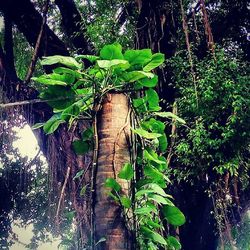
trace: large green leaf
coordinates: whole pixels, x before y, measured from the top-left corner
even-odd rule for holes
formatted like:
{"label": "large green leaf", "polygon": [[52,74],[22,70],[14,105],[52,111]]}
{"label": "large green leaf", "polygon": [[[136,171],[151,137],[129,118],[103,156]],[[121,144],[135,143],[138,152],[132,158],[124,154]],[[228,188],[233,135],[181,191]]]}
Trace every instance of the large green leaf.
{"label": "large green leaf", "polygon": [[66,56],[63,56],[56,55],[52,56],[44,57],[41,61],[41,65],[46,65],[61,64],[74,69],[79,69],[81,68],[81,64],[77,62],[74,58]]}
{"label": "large green leaf", "polygon": [[137,128],[139,129],[132,129],[133,132],[144,138],[149,139],[155,139],[163,135],[161,135],[161,134],[149,132],[141,128]]}
{"label": "large green leaf", "polygon": [[57,86],[48,86],[47,88],[40,93],[39,97],[44,100],[52,100],[46,102],[52,107],[59,110],[62,110],[68,107],[75,102],[75,92],[71,89],[69,87]]}
{"label": "large green leaf", "polygon": [[32,80],[37,81],[35,82],[41,83],[47,85],[57,85],[66,86],[67,84],[67,83],[61,80],[59,80],[51,79],[50,75],[42,75],[39,77],[32,77]]}
{"label": "large green leaf", "polygon": [[171,196],[165,193],[165,192],[158,184],[154,183],[149,183],[151,184],[146,184],[146,187],[153,190],[154,192],[164,197],[171,197]]}
{"label": "large green leaf", "polygon": [[116,191],[117,192],[119,192],[121,189],[121,187],[119,183],[117,183],[117,181],[113,178],[107,178],[105,182],[105,187],[107,187],[112,189]]}
{"label": "large green leaf", "polygon": [[145,207],[136,208],[134,212],[136,213],[134,214],[138,214],[143,215],[149,214],[154,211],[155,211],[155,209],[149,206],[145,206]]}
{"label": "large green leaf", "polygon": [[176,115],[170,112],[154,112],[155,115],[163,118],[171,118],[183,124],[187,123],[182,119]]}
{"label": "large green leaf", "polygon": [[176,226],[180,226],[184,224],[186,220],[184,215],[177,207],[173,206],[171,206],[167,205],[163,207],[162,210],[164,216],[170,224]]}
{"label": "large green leaf", "polygon": [[154,69],[159,66],[165,61],[165,57],[164,54],[160,53],[155,53],[157,54],[153,54],[151,61],[146,65],[143,68],[144,71],[148,72]]}
{"label": "large green leaf", "polygon": [[120,44],[116,43],[108,45],[106,45],[101,49],[100,53],[100,57],[105,60],[120,59],[124,59],[122,52],[122,48]]}
{"label": "large green leaf", "polygon": [[152,227],[155,228],[162,228],[162,225],[161,225],[156,222],[149,219],[146,221],[146,223],[147,225]]}
{"label": "large green leaf", "polygon": [[118,175],[119,178],[127,180],[131,180],[133,178],[134,174],[133,168],[131,164],[129,163],[125,163],[123,167],[120,171]]}
{"label": "large green leaf", "polygon": [[162,135],[162,136],[158,138],[160,151],[163,153],[166,152],[168,144],[167,138],[165,134]]}
{"label": "large green leaf", "polygon": [[79,59],[86,59],[90,61],[92,63],[93,63],[100,58],[98,56],[90,55],[80,55],[76,56],[77,61]]}
{"label": "large green leaf", "polygon": [[72,145],[74,150],[77,155],[83,155],[87,153],[89,151],[90,147],[88,142],[80,140],[76,140],[74,141],[73,141]]}
{"label": "large green leaf", "polygon": [[85,141],[92,140],[92,139],[94,135],[93,128],[89,128],[85,130],[84,131],[82,134],[82,140]]}
{"label": "large green leaf", "polygon": [[154,190],[150,189],[144,189],[140,190],[135,193],[135,197],[138,198],[139,198],[144,195],[151,194],[149,193],[154,193]]}
{"label": "large green leaf", "polygon": [[132,203],[132,202],[128,197],[124,196],[123,196],[119,199],[121,200],[121,204],[126,208],[130,208]]}
{"label": "large green leaf", "polygon": [[75,75],[70,74],[66,73],[61,74],[55,73],[51,73],[53,74],[48,75],[51,79],[56,80],[62,81],[68,84],[69,85],[73,83],[74,83],[75,79]]}
{"label": "large green leaf", "polygon": [[173,236],[169,236],[167,239],[168,246],[170,250],[180,250],[182,247],[179,241],[174,237]]}
{"label": "large green leaf", "polygon": [[155,87],[157,85],[158,81],[158,76],[156,75],[155,74],[153,78],[143,78],[138,80],[138,81],[142,86],[147,87]]}
{"label": "large green leaf", "polygon": [[158,164],[165,164],[165,161],[160,160],[157,155],[157,154],[153,152],[150,150],[144,149],[143,154],[143,158],[149,161],[152,161]]}
{"label": "large green leaf", "polygon": [[139,113],[143,113],[147,111],[147,107],[146,102],[144,98],[136,98],[138,99],[133,99],[133,105]]}
{"label": "large green leaf", "polygon": [[81,78],[81,75],[78,71],[74,70],[64,67],[58,67],[54,69],[53,68],[53,72],[59,74],[68,74],[73,76],[78,79]]}
{"label": "large green leaf", "polygon": [[148,196],[150,201],[151,200],[152,200],[156,202],[157,203],[167,205],[174,206],[173,202],[168,199],[169,198],[165,198],[159,195],[155,194],[151,194]]}
{"label": "large green leaf", "polygon": [[130,72],[126,72],[121,75],[121,78],[126,82],[134,82],[138,80],[146,77],[147,78],[153,78],[154,76],[155,75],[149,72],[139,71],[132,71]]}
{"label": "large green leaf", "polygon": [[149,177],[153,180],[158,183],[158,181],[164,181],[164,176],[160,171],[148,164],[144,167],[144,174]]}
{"label": "large green leaf", "polygon": [[145,121],[141,123],[142,128],[146,130],[151,130],[152,132],[159,133],[163,134],[165,129],[165,124],[162,122],[153,118],[149,118],[151,119]]}
{"label": "large green leaf", "polygon": [[152,53],[150,49],[143,49],[141,50],[127,50],[124,55],[124,58],[129,61],[130,64],[133,65],[139,65],[143,66],[150,61],[152,57]]}
{"label": "large green leaf", "polygon": [[61,124],[65,122],[65,121],[61,119],[61,114],[56,114],[54,115],[44,124],[43,129],[46,134],[50,134],[54,132],[59,126]]}
{"label": "large green leaf", "polygon": [[63,111],[61,117],[63,120],[67,120],[71,118],[71,117],[76,118],[79,114],[80,113],[80,109],[79,105],[78,105],[74,103],[75,104],[73,104],[65,109]]}
{"label": "large green leaf", "polygon": [[155,232],[147,227],[145,226],[141,226],[140,229],[141,233],[145,236],[144,237],[153,241],[159,243],[163,245],[167,245],[167,242],[166,241],[159,233]]}
{"label": "large green leaf", "polygon": [[112,59],[114,60],[97,60],[97,63],[100,68],[103,68],[108,69],[112,67],[113,68],[117,68],[125,70],[129,68],[130,66],[129,62],[126,60],[116,59]]}
{"label": "large green leaf", "polygon": [[150,88],[151,89],[146,90],[145,92],[146,96],[149,106],[149,110],[153,111],[157,111],[161,109],[159,106],[159,97],[156,91]]}

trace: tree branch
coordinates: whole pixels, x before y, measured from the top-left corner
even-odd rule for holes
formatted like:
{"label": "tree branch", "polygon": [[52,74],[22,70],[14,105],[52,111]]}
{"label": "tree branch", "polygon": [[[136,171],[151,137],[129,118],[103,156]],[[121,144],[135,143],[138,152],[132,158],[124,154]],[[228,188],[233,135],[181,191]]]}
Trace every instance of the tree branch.
{"label": "tree branch", "polygon": [[[34,47],[37,41],[38,36],[41,29],[42,24],[43,20],[42,17],[31,2],[30,0],[9,0],[7,1],[0,1],[0,9],[4,14],[9,13],[11,19],[16,25],[19,30],[23,33],[30,45]],[[38,54],[39,57],[46,55],[53,55],[57,54],[62,55],[68,55],[68,51],[64,44],[46,24],[44,30],[47,40],[46,38],[47,42],[43,41],[41,44]]]}
{"label": "tree branch", "polygon": [[39,33],[36,44],[34,50],[34,51],[30,65],[26,76],[25,81],[27,83],[29,82],[32,76],[35,69],[36,63],[38,58],[38,54],[41,43],[42,38],[44,33],[44,29],[47,21],[47,14],[49,6],[49,1],[51,0],[46,0],[46,2],[44,8],[43,15],[43,19],[40,32]]}
{"label": "tree branch", "polygon": [[94,48],[87,37],[86,36],[86,28],[84,24],[84,21],[81,16],[73,0],[55,0],[55,2],[59,8],[62,18],[62,25],[66,34],[79,54],[92,54],[94,50]]}
{"label": "tree branch", "polygon": [[12,21],[8,12],[5,12],[4,15],[4,42],[5,60],[5,67],[6,69],[9,73],[10,78],[13,80],[17,80],[17,76],[15,68],[14,60],[13,43],[12,23]]}

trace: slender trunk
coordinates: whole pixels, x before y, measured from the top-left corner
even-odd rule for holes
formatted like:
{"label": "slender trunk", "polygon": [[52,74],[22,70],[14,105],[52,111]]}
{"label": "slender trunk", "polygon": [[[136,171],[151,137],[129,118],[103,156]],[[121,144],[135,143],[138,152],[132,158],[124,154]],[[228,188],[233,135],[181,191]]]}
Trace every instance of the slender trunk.
{"label": "slender trunk", "polygon": [[[102,108],[98,116],[98,135],[99,139],[98,152],[98,164],[96,176],[95,226],[95,238],[97,242],[101,237],[105,237],[107,241],[98,244],[97,249],[122,250],[127,249],[131,249],[129,233],[126,228],[122,210],[119,204],[106,194],[108,190],[104,186],[106,178],[117,178],[118,173],[125,163],[130,162],[128,139],[130,132],[130,120],[128,98],[123,94],[108,94],[104,101],[103,100]],[[122,181],[118,178],[117,181],[122,187],[122,193],[128,193],[128,182]]]}

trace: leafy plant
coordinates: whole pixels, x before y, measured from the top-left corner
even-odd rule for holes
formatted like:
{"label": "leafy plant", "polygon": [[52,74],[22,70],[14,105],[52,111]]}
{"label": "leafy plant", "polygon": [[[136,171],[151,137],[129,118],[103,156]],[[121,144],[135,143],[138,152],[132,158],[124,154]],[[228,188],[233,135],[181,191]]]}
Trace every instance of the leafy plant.
{"label": "leafy plant", "polygon": [[[97,112],[96,108],[100,105],[104,96],[111,91],[130,93],[132,107],[137,121],[136,126],[132,131],[137,140],[133,142],[137,149],[138,155],[134,162],[126,163],[118,174],[118,178],[131,182],[134,195],[128,196],[122,194],[122,188],[118,180],[111,178],[106,179],[105,185],[109,190],[109,195],[124,208],[124,213],[127,217],[127,224],[131,225],[132,218],[136,218],[136,223],[131,228],[137,235],[139,249],[158,249],[162,246],[167,246],[172,249],[180,249],[180,244],[177,239],[172,236],[167,238],[164,232],[163,221],[175,226],[180,226],[185,222],[185,218],[181,211],[173,204],[172,197],[164,191],[169,181],[167,174],[168,167],[164,155],[168,145],[163,119],[174,118],[181,123],[186,122],[170,112],[161,112],[160,101],[158,94],[153,88],[157,83],[158,78],[152,71],[164,62],[164,55],[160,53],[152,54],[150,49],[136,50],[128,50],[123,53],[121,44],[115,43],[103,47],[98,56],[80,55],[75,58],[59,56],[46,57],[42,62],[43,65],[59,64],[60,66],[54,69],[52,73],[32,79],[43,86],[40,97],[47,100],[49,105],[53,108],[55,114],[44,124],[35,125],[35,129],[42,126],[47,135],[53,133],[62,123],[66,123],[70,126],[79,119],[93,119],[93,115]],[[77,154],[84,154],[93,148],[93,132],[91,128],[83,132],[80,140],[73,141],[72,146]],[[82,59],[86,59],[93,63],[91,67],[85,69]],[[139,98],[135,98],[137,90],[144,91],[144,95]],[[141,169],[142,176],[137,176],[135,168]],[[76,174],[75,179],[81,177],[83,170]],[[132,217],[129,217],[127,211],[131,211]],[[87,187],[83,187],[83,194]]]}

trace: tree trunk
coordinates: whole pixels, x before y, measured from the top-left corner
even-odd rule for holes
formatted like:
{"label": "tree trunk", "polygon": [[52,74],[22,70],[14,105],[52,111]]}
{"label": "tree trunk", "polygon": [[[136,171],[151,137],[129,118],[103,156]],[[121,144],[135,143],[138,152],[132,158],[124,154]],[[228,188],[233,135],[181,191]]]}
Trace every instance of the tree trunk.
{"label": "tree trunk", "polygon": [[[128,100],[124,94],[108,94],[103,103],[102,108],[98,116],[98,136],[99,140],[98,151],[98,157],[96,179],[95,224],[95,238],[97,242],[102,237],[106,238],[105,242],[98,244],[97,249],[118,250],[131,249],[130,242],[130,236],[128,231],[125,226],[125,221],[123,215],[121,206],[110,197],[107,193],[107,189],[104,185],[106,178],[117,178],[118,173],[125,163],[130,163],[130,157],[128,141],[130,133],[130,114]],[[122,181],[118,177],[117,181],[122,187],[122,192],[127,194],[129,186],[127,181]]]}

